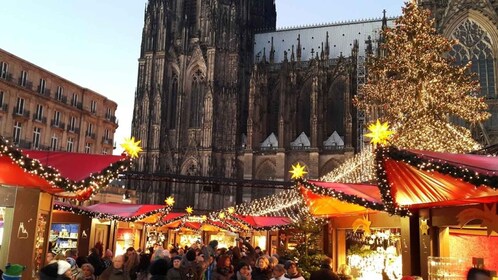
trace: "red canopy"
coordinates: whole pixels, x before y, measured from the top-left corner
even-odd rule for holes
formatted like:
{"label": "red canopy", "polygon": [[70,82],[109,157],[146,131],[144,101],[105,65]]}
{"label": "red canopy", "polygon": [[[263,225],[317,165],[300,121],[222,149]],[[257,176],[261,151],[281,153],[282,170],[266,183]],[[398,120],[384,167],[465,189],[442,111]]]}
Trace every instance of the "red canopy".
{"label": "red canopy", "polygon": [[92,174],[101,172],[104,169],[110,166],[110,165],[126,158],[125,156],[103,155],[97,154],[75,153],[51,151],[25,150],[22,152],[29,158],[40,160],[38,161],[45,166],[49,166],[59,171],[62,177],[74,181],[81,181],[86,179]]}
{"label": "red canopy", "polygon": [[54,187],[48,182],[40,177],[26,172],[20,167],[16,163],[15,164],[9,156],[0,155],[0,184],[5,185],[18,186],[22,187],[35,188],[39,188],[42,190],[53,194],[62,191],[61,189]]}
{"label": "red canopy", "polygon": [[246,216],[236,215],[234,216],[238,218],[250,225],[252,228],[257,229],[262,229],[274,227],[279,227],[291,224],[292,223],[290,219],[286,217],[270,217],[250,216]]}

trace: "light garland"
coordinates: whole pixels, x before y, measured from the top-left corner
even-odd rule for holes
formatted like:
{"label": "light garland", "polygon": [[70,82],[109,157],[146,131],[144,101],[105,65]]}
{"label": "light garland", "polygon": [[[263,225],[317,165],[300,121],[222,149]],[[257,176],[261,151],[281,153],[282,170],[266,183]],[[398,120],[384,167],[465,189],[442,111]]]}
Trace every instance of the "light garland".
{"label": "light garland", "polygon": [[372,145],[368,145],[365,149],[351,158],[347,160],[341,165],[324,176],[320,178],[320,181],[331,182],[354,183],[360,183],[371,182],[375,180],[375,167],[374,163],[375,159],[375,154],[372,149]]}
{"label": "light garland", "polygon": [[68,192],[79,192],[83,194],[83,196],[77,196],[76,200],[85,200],[96,194],[103,186],[107,186],[109,182],[117,178],[119,174],[125,172],[131,165],[129,158],[124,158],[110,165],[98,173],[91,174],[83,180],[79,181],[73,181],[63,177],[57,169],[41,164],[39,160],[30,158],[22,153],[23,152],[15,147],[2,137],[0,137],[0,155],[7,156],[18,166],[23,169],[24,172],[35,175],[42,178],[55,187],[56,187]]}
{"label": "light garland", "polygon": [[71,213],[79,215],[84,215],[92,218],[110,220],[120,221],[127,222],[134,222],[139,221],[149,216],[157,214],[167,215],[171,211],[172,207],[170,206],[166,206],[162,208],[131,217],[123,217],[119,215],[98,212],[86,210],[81,208],[77,206],[69,205],[65,205],[56,203],[53,205],[53,209]]}

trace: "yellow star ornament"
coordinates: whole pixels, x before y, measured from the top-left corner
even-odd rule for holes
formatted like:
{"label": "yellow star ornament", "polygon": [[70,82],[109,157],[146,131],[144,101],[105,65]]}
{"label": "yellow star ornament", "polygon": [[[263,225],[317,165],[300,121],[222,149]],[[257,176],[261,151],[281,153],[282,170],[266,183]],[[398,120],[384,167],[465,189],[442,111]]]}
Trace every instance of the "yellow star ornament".
{"label": "yellow star ornament", "polygon": [[187,214],[191,215],[193,212],[193,208],[190,206],[189,205],[186,209]]}
{"label": "yellow star ornament", "polygon": [[297,179],[295,180],[305,177],[303,176],[309,172],[305,171],[305,166],[301,166],[300,163],[296,163],[298,164],[292,166],[292,170],[288,172],[292,174],[291,179]]}
{"label": "yellow star ornament", "polygon": [[228,210],[229,215],[230,214],[234,214],[235,212],[235,208],[233,207],[229,207]]}
{"label": "yellow star ornament", "polygon": [[135,138],[133,137],[129,138],[125,138],[124,142],[120,145],[131,158],[137,158],[139,153],[143,150],[142,149],[139,145],[141,142],[141,140],[135,141]]}
{"label": "yellow star ornament", "polygon": [[175,203],[174,197],[171,196],[169,197],[165,200],[166,205],[171,206]]}
{"label": "yellow star ornament", "polygon": [[227,215],[223,212],[220,212],[218,216],[220,219],[224,219],[226,216]]}
{"label": "yellow star ornament", "polygon": [[371,143],[375,145],[379,144],[383,145],[387,144],[389,137],[394,134],[394,131],[390,130],[389,131],[389,126],[388,122],[381,123],[378,119],[376,123],[370,124],[368,127],[368,131],[369,129],[370,133],[364,135],[366,136],[370,138],[371,138]]}

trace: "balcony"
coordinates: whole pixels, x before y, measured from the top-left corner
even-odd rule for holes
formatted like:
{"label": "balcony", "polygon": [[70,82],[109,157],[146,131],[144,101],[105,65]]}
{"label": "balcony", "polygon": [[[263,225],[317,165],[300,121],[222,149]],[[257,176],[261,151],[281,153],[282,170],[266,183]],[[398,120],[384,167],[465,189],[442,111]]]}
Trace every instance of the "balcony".
{"label": "balcony", "polygon": [[16,117],[23,117],[29,119],[30,115],[30,111],[23,109],[21,109],[16,106],[13,110],[13,116]]}
{"label": "balcony", "polygon": [[102,138],[102,144],[107,145],[113,145],[113,139],[106,138],[105,136],[103,137]]}
{"label": "balcony", "polygon": [[80,129],[75,127],[71,127],[70,125],[67,126],[67,130],[70,134],[71,133],[79,134],[80,130]]}
{"label": "balcony", "polygon": [[97,134],[93,133],[87,131],[85,134],[85,136],[94,140],[96,139],[96,135]]}
{"label": "balcony", "polygon": [[47,118],[45,117],[37,116],[36,114],[34,115],[33,116],[33,121],[38,122],[45,124],[47,123]]}
{"label": "balcony", "polygon": [[39,86],[38,85],[37,92],[40,93],[42,95],[47,96],[45,97],[50,97],[51,93],[50,89],[45,88],[42,90],[43,89]]}
{"label": "balcony", "polygon": [[0,112],[8,112],[8,104],[4,103],[1,105],[0,106]]}
{"label": "balcony", "polygon": [[67,97],[66,96],[61,96],[60,98],[56,98],[59,102],[63,102],[61,103],[67,104]]}
{"label": "balcony", "polygon": [[3,79],[9,82],[12,82],[13,78],[12,74],[10,73],[6,73],[5,77],[3,78],[2,76],[2,80]]}
{"label": "balcony", "polygon": [[31,149],[32,145],[33,144],[29,141],[23,140],[21,140],[17,143],[15,143],[16,146],[20,148],[27,149]]}
{"label": "balcony", "polygon": [[55,128],[58,128],[64,130],[65,128],[65,124],[62,122],[54,120],[51,121],[51,126]]}
{"label": "balcony", "polygon": [[113,123],[113,124],[118,125],[118,121],[116,117],[117,116],[114,116],[106,114],[105,117],[105,121],[107,121]]}
{"label": "balcony", "polygon": [[25,79],[19,78],[18,81],[19,86],[23,87],[29,90],[32,90],[33,86],[32,82]]}

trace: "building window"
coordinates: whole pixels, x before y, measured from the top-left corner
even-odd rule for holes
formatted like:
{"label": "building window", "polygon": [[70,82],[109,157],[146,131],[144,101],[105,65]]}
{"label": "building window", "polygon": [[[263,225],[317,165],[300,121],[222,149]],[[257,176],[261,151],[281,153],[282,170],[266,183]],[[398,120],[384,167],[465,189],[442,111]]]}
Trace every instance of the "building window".
{"label": "building window", "polygon": [[58,144],[58,139],[57,135],[54,134],[51,138],[51,143],[50,147],[52,151],[53,151],[57,150]]}
{"label": "building window", "polygon": [[66,148],[67,152],[71,152],[73,151],[74,139],[72,137],[68,137],[67,140],[67,146]]}
{"label": "building window", "polygon": [[1,62],[0,65],[0,78],[5,79],[7,78],[8,70],[8,64],[5,62]]}
{"label": "building window", "polygon": [[91,113],[96,113],[97,103],[95,100],[91,100],[91,106],[90,110],[91,108]]}
{"label": "building window", "polygon": [[71,116],[70,119],[69,126],[69,130],[74,132],[76,127],[77,118],[73,116]]}
{"label": "building window", "polygon": [[110,139],[109,134],[109,129],[106,128],[104,132],[104,136],[106,140],[109,140]]}
{"label": "building window", "polygon": [[110,108],[107,108],[106,111],[106,119],[110,120],[112,116],[112,113]]}
{"label": "building window", "polygon": [[191,92],[190,98],[189,125],[190,128],[199,128],[201,123],[202,112],[202,108],[201,104],[203,99],[204,87],[204,78],[202,73],[199,69],[193,76]]}
{"label": "building window", "polygon": [[59,86],[57,87],[56,98],[57,100],[61,101],[63,97],[63,93],[64,91],[63,87]]}
{"label": "building window", "polygon": [[23,70],[22,72],[21,70],[20,83],[19,81],[20,85],[21,86],[25,87],[27,84],[27,77],[28,73],[27,72]]}
{"label": "building window", "polygon": [[85,143],[85,153],[91,153],[91,149],[92,147],[91,143]]}
{"label": "building window", "polygon": [[92,123],[88,123],[87,130],[87,136],[92,136],[93,132],[93,125]]}
{"label": "building window", "polygon": [[35,127],[33,133],[33,148],[38,149],[40,145],[41,133],[41,128],[37,127]]}
{"label": "building window", "polygon": [[71,105],[76,107],[78,103],[78,95],[75,93],[73,93],[71,101]]}
{"label": "building window", "polygon": [[42,121],[43,115],[43,106],[41,104],[37,104],[37,106],[35,116],[35,120]]}
{"label": "building window", "polygon": [[42,79],[40,79],[39,90],[38,92],[41,94],[44,94],[45,92],[46,84],[46,80]]}
{"label": "building window", "polygon": [[22,98],[18,97],[17,100],[16,106],[15,110],[16,114],[21,115],[23,115],[24,110],[25,100]]}
{"label": "building window", "polygon": [[60,125],[61,112],[57,111],[55,111],[54,114],[53,125],[58,126]]}
{"label": "building window", "polygon": [[457,40],[458,44],[456,44],[450,52],[450,56],[454,57],[457,64],[462,65],[472,62],[471,71],[477,74],[478,76],[481,88],[481,96],[489,98],[496,98],[495,87],[495,74],[493,48],[489,34],[477,23],[469,19],[468,19],[455,29],[452,35],[452,38]]}
{"label": "building window", "polygon": [[173,77],[173,81],[172,86],[170,99],[168,111],[169,111],[169,115],[168,119],[169,123],[169,128],[171,129],[175,129],[176,125],[176,113],[178,86],[178,78],[176,75]]}
{"label": "building window", "polygon": [[13,140],[15,144],[19,144],[21,139],[22,126],[21,122],[16,121],[14,124],[13,139]]}
{"label": "building window", "polygon": [[2,91],[0,91],[0,107],[3,106],[4,102],[4,92]]}

